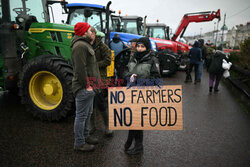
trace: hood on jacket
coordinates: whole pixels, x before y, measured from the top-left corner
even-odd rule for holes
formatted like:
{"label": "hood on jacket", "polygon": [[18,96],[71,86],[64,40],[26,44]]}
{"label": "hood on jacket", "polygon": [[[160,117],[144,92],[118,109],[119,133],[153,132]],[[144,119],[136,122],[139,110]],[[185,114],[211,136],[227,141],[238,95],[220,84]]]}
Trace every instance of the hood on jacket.
{"label": "hood on jacket", "polygon": [[102,37],[101,36],[97,36],[96,34],[95,40],[93,44],[93,47],[98,46],[102,41]]}
{"label": "hood on jacket", "polygon": [[193,46],[193,47],[198,48],[200,44],[199,44],[198,40],[197,42],[196,40]]}

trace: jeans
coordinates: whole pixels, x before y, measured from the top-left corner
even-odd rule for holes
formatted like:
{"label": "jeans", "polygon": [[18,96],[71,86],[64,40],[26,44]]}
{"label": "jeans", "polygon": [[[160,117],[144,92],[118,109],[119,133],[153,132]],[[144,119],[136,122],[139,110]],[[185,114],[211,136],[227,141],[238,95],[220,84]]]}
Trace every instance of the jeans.
{"label": "jeans", "polygon": [[74,130],[75,138],[74,145],[77,146],[82,146],[84,143],[85,145],[85,140],[89,135],[89,129],[90,119],[93,109],[93,102],[95,94],[95,92],[93,91],[87,91],[86,89],[82,89],[78,91],[78,92],[75,99],[76,107],[76,113],[74,125]]}
{"label": "jeans", "polygon": [[201,61],[199,64],[197,76],[197,80],[201,80],[201,79],[203,68],[204,61]]}

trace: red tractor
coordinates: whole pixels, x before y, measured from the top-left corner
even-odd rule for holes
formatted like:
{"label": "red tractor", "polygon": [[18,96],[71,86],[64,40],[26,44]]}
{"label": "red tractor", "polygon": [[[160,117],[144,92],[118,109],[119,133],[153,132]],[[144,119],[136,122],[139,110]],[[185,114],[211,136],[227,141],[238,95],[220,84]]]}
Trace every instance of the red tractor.
{"label": "red tractor", "polygon": [[[134,34],[142,35],[142,34],[149,37],[156,42],[158,54],[161,64],[160,66],[162,74],[171,74],[175,72],[178,68],[185,69],[186,67],[185,63],[186,61],[186,56],[188,52],[192,47],[182,42],[176,41],[181,32],[181,37],[182,37],[189,23],[194,22],[202,22],[211,21],[215,18],[218,18],[220,21],[220,9],[216,12],[209,12],[189,13],[184,15],[178,28],[173,36],[170,41],[169,32],[169,28],[165,24],[161,23],[150,23],[152,24],[147,23],[145,27],[145,17],[144,20],[144,26],[142,23],[142,17],[136,16],[114,16],[113,21],[114,25],[119,24],[117,27],[122,29],[117,31],[127,31],[133,30]],[[141,30],[144,30],[143,34]]]}
{"label": "red tractor", "polygon": [[[216,18],[220,19],[220,9],[218,9],[216,13],[215,11],[192,13],[188,13],[184,15],[176,31],[172,37],[170,41],[169,39],[168,30],[165,25],[161,23],[147,24],[147,32],[146,34],[157,43],[157,48],[160,53],[162,49],[163,50],[169,50],[177,54],[178,54],[180,60],[179,63],[179,68],[184,69],[186,68],[185,61],[186,55],[191,48],[190,46],[186,44],[176,40],[179,36],[180,34],[180,38],[182,38],[189,23],[194,22],[204,22],[211,21]],[[165,39],[163,38],[165,35]],[[165,32],[162,31],[165,30]]]}

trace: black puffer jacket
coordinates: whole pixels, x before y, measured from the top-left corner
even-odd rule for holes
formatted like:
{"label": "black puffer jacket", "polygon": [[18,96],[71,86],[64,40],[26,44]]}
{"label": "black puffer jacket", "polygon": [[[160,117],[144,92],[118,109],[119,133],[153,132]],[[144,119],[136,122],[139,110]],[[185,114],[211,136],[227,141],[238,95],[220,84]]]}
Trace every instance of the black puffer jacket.
{"label": "black puffer jacket", "polygon": [[222,73],[224,72],[224,68],[223,70],[222,65],[223,59],[227,60],[226,55],[221,52],[217,51],[212,57],[211,61],[211,65],[209,67],[208,72],[213,74],[217,74]]}

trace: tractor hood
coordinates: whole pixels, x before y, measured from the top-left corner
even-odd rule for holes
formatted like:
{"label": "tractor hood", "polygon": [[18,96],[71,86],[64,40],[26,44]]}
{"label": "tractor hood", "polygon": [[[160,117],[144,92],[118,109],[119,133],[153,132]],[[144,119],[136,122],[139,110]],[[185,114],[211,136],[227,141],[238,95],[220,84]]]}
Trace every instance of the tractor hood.
{"label": "tractor hood", "polygon": [[45,31],[56,31],[65,32],[74,33],[74,26],[62,24],[48,23],[32,23],[29,29],[29,32],[32,33],[43,33]]}
{"label": "tractor hood", "polygon": [[157,49],[159,50],[166,49],[172,50],[173,52],[177,53],[177,43],[173,41],[161,39],[159,38],[150,38],[150,39],[155,41],[157,45]]}
{"label": "tractor hood", "polygon": [[[129,39],[130,40],[134,38],[137,38],[138,39],[144,36],[138,35],[125,33],[119,32],[111,32],[110,35],[110,40],[112,40],[112,38],[113,38],[115,34],[119,34],[120,36],[121,42],[122,40],[125,44],[130,45]],[[157,51],[156,42],[152,39],[150,39],[151,45],[152,50]]]}

